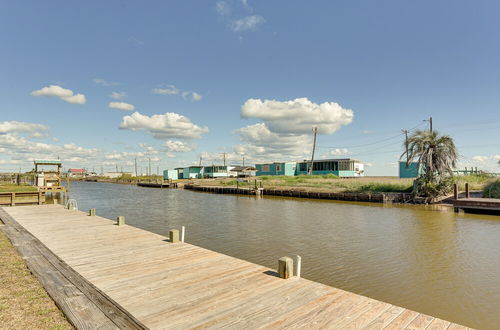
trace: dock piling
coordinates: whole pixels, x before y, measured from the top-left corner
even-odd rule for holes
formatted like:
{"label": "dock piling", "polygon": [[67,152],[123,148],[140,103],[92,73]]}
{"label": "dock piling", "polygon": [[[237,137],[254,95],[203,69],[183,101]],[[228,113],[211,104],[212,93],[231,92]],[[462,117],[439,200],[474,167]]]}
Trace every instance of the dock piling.
{"label": "dock piling", "polygon": [[118,216],[117,219],[116,225],[120,226],[125,225],[125,216]]}
{"label": "dock piling", "polygon": [[96,214],[96,209],[94,208],[90,209],[89,208],[88,215],[91,216],[95,216]]}
{"label": "dock piling", "polygon": [[181,242],[184,243],[185,241],[185,226],[182,226],[181,231]]}
{"label": "dock piling", "polygon": [[470,198],[469,183],[465,183],[465,198]]}
{"label": "dock piling", "polygon": [[301,256],[297,255],[296,257],[297,261],[296,272],[296,277],[300,278],[301,276]]}
{"label": "dock piling", "polygon": [[293,259],[289,257],[283,257],[279,259],[278,264],[278,273],[280,278],[287,279],[293,276]]}
{"label": "dock piling", "polygon": [[179,230],[175,229],[171,229],[169,233],[170,242],[173,243],[178,243],[179,241]]}
{"label": "dock piling", "polygon": [[458,186],[456,183],[453,185],[454,193],[454,199],[457,200],[458,198]]}

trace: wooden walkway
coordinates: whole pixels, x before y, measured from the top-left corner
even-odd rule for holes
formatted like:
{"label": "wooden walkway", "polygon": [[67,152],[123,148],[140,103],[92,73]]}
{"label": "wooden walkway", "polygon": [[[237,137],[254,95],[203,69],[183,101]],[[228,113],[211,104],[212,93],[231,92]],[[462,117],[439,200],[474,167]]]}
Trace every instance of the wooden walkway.
{"label": "wooden walkway", "polygon": [[462,209],[466,211],[478,211],[496,213],[500,213],[500,199],[488,198],[461,198],[453,200],[453,204],[455,210]]}
{"label": "wooden walkway", "polygon": [[[6,224],[22,226],[56,257],[62,264],[59,270],[63,273],[70,271],[66,278],[76,287],[84,286],[82,292],[100,308],[114,323],[102,321],[98,328],[140,328],[163,329],[213,328],[243,328],[248,329],[263,328],[282,329],[286,328],[361,329],[468,329],[458,325],[413,311],[300,278],[282,279],[277,277],[274,270],[186,243],[170,243],[166,237],[126,225],[117,227],[111,220],[81,212],[65,210],[60,205],[44,205],[40,206],[6,207],[0,210],[0,216]],[[97,326],[80,323],[77,328],[97,328]],[[115,311],[110,310],[109,302],[116,305]],[[115,322],[113,315],[118,315],[120,323]]]}

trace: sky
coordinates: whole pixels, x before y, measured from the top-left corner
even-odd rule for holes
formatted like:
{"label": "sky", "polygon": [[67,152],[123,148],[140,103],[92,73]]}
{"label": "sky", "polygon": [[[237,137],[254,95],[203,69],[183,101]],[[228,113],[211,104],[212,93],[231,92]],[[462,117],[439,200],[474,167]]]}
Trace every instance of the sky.
{"label": "sky", "polygon": [[315,158],[355,158],[365,163],[366,175],[398,175],[397,162],[403,150],[404,135],[401,130],[428,129],[428,118],[433,117],[433,129],[453,137],[460,153],[459,168],[474,166],[500,173],[500,1],[277,1],[273,0],[165,1],[0,1],[0,171],[27,171],[33,168],[33,159],[62,159],[65,169],[82,167],[96,171],[133,171],[135,159],[141,172],[145,172],[150,160],[153,171],[198,164],[223,164],[224,153],[228,164],[253,164],[262,162],[303,160],[311,157],[314,127],[319,128]]}

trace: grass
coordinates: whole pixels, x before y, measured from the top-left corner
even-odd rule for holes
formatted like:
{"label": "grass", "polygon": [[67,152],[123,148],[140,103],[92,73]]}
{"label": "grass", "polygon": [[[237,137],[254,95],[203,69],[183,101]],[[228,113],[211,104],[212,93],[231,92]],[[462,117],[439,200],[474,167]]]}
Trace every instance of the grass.
{"label": "grass", "polygon": [[496,179],[496,180],[489,182],[484,188],[483,193],[483,197],[488,198],[499,198],[500,200],[500,179]]}
{"label": "grass", "polygon": [[[256,178],[260,186],[260,180],[265,188],[279,188],[309,191],[338,192],[411,192],[413,181],[412,179],[401,179],[393,177],[374,177],[352,178],[339,178],[333,175],[309,176],[304,175],[302,176],[261,176]],[[226,186],[236,186],[236,179],[206,179],[194,180],[195,184],[203,185]],[[255,178],[242,180],[238,183],[240,187],[253,186]]]}
{"label": "grass", "polygon": [[18,254],[5,235],[1,230],[0,233],[0,277],[1,281],[0,290],[0,328],[5,329],[73,329],[62,313],[57,307],[38,281],[30,272],[23,260]]}
{"label": "grass", "polygon": [[469,188],[472,190],[482,190],[489,184],[494,181],[496,179],[486,174],[472,174],[474,175],[455,176],[454,180],[458,185],[459,190],[461,191],[465,190],[465,183],[469,183]]}
{"label": "grass", "polygon": [[0,184],[0,192],[36,192],[37,190],[37,188],[30,185],[26,185],[8,184]]}

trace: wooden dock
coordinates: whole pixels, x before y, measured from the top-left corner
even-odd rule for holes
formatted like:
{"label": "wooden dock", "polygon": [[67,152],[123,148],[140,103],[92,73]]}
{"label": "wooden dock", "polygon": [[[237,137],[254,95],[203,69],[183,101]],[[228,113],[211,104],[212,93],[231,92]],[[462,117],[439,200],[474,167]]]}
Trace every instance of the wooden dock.
{"label": "wooden dock", "polygon": [[26,261],[74,325],[80,329],[106,328],[139,329],[239,328],[253,329],[258,328],[282,329],[289,328],[326,329],[468,329],[447,321],[297,277],[280,279],[274,270],[186,243],[171,243],[166,237],[127,225],[118,226],[108,219],[97,216],[88,216],[85,212],[67,210],[58,205],[33,206],[0,208],[0,217],[6,225],[1,227],[21,252],[25,254]]}
{"label": "wooden dock", "polygon": [[488,198],[458,198],[453,201],[453,205],[456,210],[460,210],[476,212],[489,213],[500,214],[500,199]]}
{"label": "wooden dock", "polygon": [[36,204],[40,205],[45,203],[45,193],[41,191],[36,192],[0,192],[0,205],[8,205],[13,206],[17,205]]}
{"label": "wooden dock", "polygon": [[138,181],[137,186],[143,187],[156,188],[168,188],[170,187],[170,183],[159,183],[143,182],[139,182]]}

